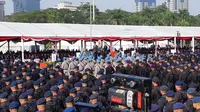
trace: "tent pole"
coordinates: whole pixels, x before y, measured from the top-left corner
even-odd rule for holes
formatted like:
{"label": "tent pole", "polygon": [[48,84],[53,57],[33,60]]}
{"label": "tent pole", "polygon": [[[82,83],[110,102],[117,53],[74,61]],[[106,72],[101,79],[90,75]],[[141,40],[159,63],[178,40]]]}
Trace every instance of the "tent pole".
{"label": "tent pole", "polygon": [[35,54],[37,51],[37,44],[35,40]]}
{"label": "tent pole", "polygon": [[177,46],[176,43],[177,45],[176,41],[176,37],[174,37],[174,43],[176,53],[177,51]]}
{"label": "tent pole", "polygon": [[10,64],[10,40],[8,40],[8,60]]}
{"label": "tent pole", "polygon": [[155,56],[157,56],[157,49],[158,45],[157,40],[155,40]]}
{"label": "tent pole", "polygon": [[137,47],[136,50],[139,46],[139,43],[137,39],[136,43],[137,41]]}
{"label": "tent pole", "polygon": [[24,41],[22,37],[21,38],[21,42],[22,52],[21,50],[22,54],[22,62],[24,62]]}
{"label": "tent pole", "polygon": [[59,41],[59,50],[61,50],[61,41]]}
{"label": "tent pole", "polygon": [[192,50],[194,53],[195,49],[195,37],[193,35],[192,40]]}
{"label": "tent pole", "polygon": [[86,49],[87,43],[84,39],[84,45],[85,51],[87,48]]}
{"label": "tent pole", "polygon": [[120,39],[120,50],[122,48],[122,44]]}
{"label": "tent pole", "polygon": [[83,40],[81,40],[81,49],[80,49],[82,52],[83,48]]}
{"label": "tent pole", "polygon": [[111,47],[113,47],[112,42],[111,40],[110,42],[110,50],[111,52],[113,48]]}

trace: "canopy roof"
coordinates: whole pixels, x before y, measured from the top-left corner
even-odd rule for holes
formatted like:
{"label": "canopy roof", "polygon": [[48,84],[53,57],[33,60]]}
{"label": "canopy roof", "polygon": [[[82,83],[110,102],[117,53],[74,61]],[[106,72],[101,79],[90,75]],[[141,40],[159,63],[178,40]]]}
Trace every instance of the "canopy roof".
{"label": "canopy roof", "polygon": [[91,38],[91,33],[92,35],[92,40],[159,40],[170,39],[174,37],[177,37],[177,31],[180,32],[180,36],[177,38],[186,39],[191,39],[191,37],[200,38],[200,27],[185,27],[163,26],[140,26],[118,25],[99,25],[77,24],[69,24],[47,23],[24,23],[4,22],[0,22],[0,40],[6,40],[17,39],[15,38],[21,39],[21,37],[25,40],[35,40],[39,41],[44,40],[50,40],[54,41],[61,40],[90,40]]}

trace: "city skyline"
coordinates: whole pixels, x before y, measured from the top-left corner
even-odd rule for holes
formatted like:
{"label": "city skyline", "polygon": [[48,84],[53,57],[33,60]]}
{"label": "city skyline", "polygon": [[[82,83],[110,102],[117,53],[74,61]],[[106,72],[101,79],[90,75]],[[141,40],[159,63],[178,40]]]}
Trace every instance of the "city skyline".
{"label": "city skyline", "polygon": [[[126,2],[122,2],[122,0],[96,0],[96,4],[97,6],[100,10],[101,11],[105,11],[107,9],[121,9],[131,12],[135,11],[134,10],[133,3],[134,5],[134,0],[126,0]],[[200,0],[189,0],[189,11],[191,15],[196,15],[200,14],[200,10],[199,3],[200,5]],[[44,9],[56,7],[54,6],[59,3],[62,0],[41,0],[41,9]],[[8,15],[12,14],[14,9],[13,10],[13,5],[12,0],[6,0],[5,9],[5,14]],[[73,4],[78,5],[81,3],[79,2],[88,2],[88,0],[65,0],[67,1],[71,1],[71,2],[73,1]],[[157,0],[157,5],[162,5],[160,4],[164,1],[162,0]],[[114,5],[109,5],[112,4]]]}

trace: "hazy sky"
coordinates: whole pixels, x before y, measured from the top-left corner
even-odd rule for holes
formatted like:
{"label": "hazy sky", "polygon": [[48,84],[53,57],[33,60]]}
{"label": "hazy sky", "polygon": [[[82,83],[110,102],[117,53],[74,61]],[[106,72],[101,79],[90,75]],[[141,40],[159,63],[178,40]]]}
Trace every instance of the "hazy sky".
{"label": "hazy sky", "polygon": [[[113,9],[118,8],[118,9],[120,8],[124,10],[126,10],[130,12],[133,12],[133,1],[135,0],[95,0],[95,2],[98,8],[102,11],[106,10],[107,9]],[[190,14],[195,15],[200,14],[200,0],[188,0],[189,2],[189,10]],[[41,9],[44,9],[53,7],[62,0],[41,0]],[[6,2],[5,9],[6,15],[13,13],[13,4],[12,0],[5,0]],[[81,1],[82,2],[87,2],[92,0],[66,0],[64,1],[69,1],[73,2],[74,5],[79,5]],[[157,4],[160,4],[162,0],[157,0]]]}

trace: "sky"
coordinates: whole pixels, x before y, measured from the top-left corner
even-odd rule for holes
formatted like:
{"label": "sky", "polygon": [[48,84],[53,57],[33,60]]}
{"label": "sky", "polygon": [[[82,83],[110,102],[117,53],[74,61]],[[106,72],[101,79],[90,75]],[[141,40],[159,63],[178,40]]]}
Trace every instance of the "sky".
{"label": "sky", "polygon": [[[133,12],[133,4],[134,0],[95,0],[95,3],[100,10],[101,11],[105,11],[107,9],[121,9],[131,12]],[[188,0],[189,2],[189,11],[191,15],[196,15],[200,14],[200,0]],[[63,0],[41,0],[41,9],[45,9],[54,7],[57,4],[61,1]],[[6,15],[11,15],[9,14],[13,13],[13,4],[12,0],[3,0],[6,1],[5,7],[5,11]],[[64,1],[69,1],[73,2],[74,5],[79,5],[81,1],[82,2],[88,2],[93,0],[66,0]],[[157,0],[157,4],[159,5],[164,0]]]}

